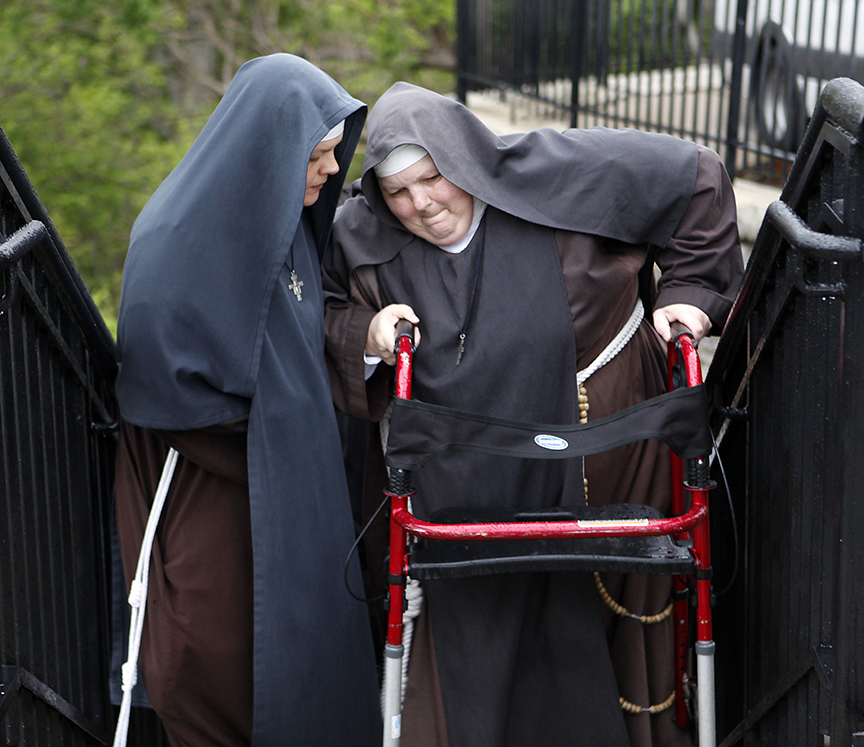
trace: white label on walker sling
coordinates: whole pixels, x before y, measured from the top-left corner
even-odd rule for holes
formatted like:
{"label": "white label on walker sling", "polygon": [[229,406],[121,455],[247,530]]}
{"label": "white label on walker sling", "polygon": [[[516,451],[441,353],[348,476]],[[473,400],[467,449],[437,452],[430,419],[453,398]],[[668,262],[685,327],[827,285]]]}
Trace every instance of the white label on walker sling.
{"label": "white label on walker sling", "polygon": [[557,451],[567,449],[569,445],[567,441],[561,438],[552,435],[540,434],[534,437],[534,442],[542,448]]}
{"label": "white label on walker sling", "polygon": [[391,739],[397,739],[401,737],[401,714],[391,718]]}

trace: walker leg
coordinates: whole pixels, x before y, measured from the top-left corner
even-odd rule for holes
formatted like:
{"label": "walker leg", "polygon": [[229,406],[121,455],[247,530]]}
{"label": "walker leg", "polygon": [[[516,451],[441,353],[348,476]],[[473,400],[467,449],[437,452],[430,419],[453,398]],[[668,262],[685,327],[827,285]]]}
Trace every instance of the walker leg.
{"label": "walker leg", "polygon": [[697,695],[699,747],[716,747],[715,697],[714,657],[715,645],[713,641],[703,642],[697,641],[695,645],[697,668]]}
{"label": "walker leg", "polygon": [[[696,610],[697,632],[695,647],[697,671],[697,702],[699,747],[716,747],[714,652],[716,647],[713,638],[711,599],[711,563],[709,522],[707,518],[693,529],[694,551],[698,561],[695,577],[696,583],[697,606]],[[710,482],[707,476],[707,459],[700,458],[693,461],[694,484],[708,485]],[[693,506],[699,503],[707,505],[707,490],[702,488],[692,490],[691,497]]]}
{"label": "walker leg", "polygon": [[685,679],[688,669],[688,659],[690,643],[688,626],[689,604],[687,588],[676,575],[673,582],[673,636],[675,651],[674,659],[675,667],[675,723],[682,728],[687,728],[690,724],[685,687]]}
{"label": "walker leg", "polygon": [[395,492],[385,491],[391,500],[388,614],[387,642],[385,648],[384,695],[384,726],[383,747],[399,747],[401,735],[402,688],[402,666],[404,654],[403,637],[403,616],[405,609],[405,592],[407,581],[407,569],[406,551],[407,533],[393,518],[396,509],[406,509],[409,493],[410,474],[395,469],[391,473],[391,485]]}
{"label": "walker leg", "polygon": [[399,747],[401,735],[402,660],[405,647],[401,645],[395,646],[389,643],[385,647],[384,702],[384,730],[383,747]]}

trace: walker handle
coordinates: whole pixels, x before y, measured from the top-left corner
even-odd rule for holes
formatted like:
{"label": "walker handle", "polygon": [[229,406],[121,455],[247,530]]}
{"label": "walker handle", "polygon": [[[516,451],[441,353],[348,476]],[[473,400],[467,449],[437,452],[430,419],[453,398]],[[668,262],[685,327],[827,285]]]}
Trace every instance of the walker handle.
{"label": "walker handle", "polygon": [[683,334],[689,335],[690,337],[695,339],[694,335],[688,327],[680,322],[676,321],[671,323],[670,327],[673,339],[677,340],[677,338]]}
{"label": "walker handle", "polygon": [[399,319],[396,324],[396,336],[394,348],[396,359],[395,396],[404,399],[411,399],[413,371],[414,337],[414,324],[406,319]]}
{"label": "walker handle", "polygon": [[404,337],[408,337],[412,348],[412,353],[414,350],[414,324],[406,319],[399,319],[395,326],[396,330],[395,345],[396,351],[398,351],[400,338]]}

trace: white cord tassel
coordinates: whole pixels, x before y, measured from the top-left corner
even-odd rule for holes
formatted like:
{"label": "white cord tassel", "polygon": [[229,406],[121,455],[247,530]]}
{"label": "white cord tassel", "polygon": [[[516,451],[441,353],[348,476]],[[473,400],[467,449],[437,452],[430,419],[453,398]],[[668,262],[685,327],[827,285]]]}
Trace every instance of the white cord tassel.
{"label": "white cord tassel", "polygon": [[127,661],[122,665],[122,689],[123,695],[115,733],[114,747],[126,747],[131,709],[132,690],[137,682],[138,660],[144,620],[149,579],[149,570],[153,544],[157,527],[177,461],[178,453],[172,448],[168,452],[146,527],[138,560],[135,577],[131,585],[129,597],[130,611],[130,624]]}
{"label": "white cord tassel", "polygon": [[[408,677],[408,670],[410,659],[415,619],[419,616],[423,605],[423,590],[419,580],[408,577],[404,594],[407,601],[407,607],[403,614],[403,626],[402,643],[404,650],[402,661],[402,703],[404,700]],[[409,500],[409,511],[411,510]]]}

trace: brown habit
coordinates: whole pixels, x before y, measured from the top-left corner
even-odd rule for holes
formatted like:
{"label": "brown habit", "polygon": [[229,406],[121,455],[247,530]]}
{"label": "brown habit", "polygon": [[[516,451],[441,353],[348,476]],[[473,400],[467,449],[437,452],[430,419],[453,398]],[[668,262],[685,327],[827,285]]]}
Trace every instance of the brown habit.
{"label": "brown habit", "polygon": [[[365,382],[363,357],[367,328],[377,310],[389,303],[426,304],[418,313],[427,349],[443,349],[439,336],[450,311],[433,308],[431,287],[445,282],[430,258],[445,260],[442,252],[405,232],[384,205],[371,168],[400,143],[413,142],[426,148],[443,177],[488,204],[490,242],[485,254],[476,315],[507,282],[497,268],[494,252],[513,250],[500,225],[512,226],[530,257],[551,243],[555,269],[543,264],[549,292],[534,294],[498,317],[486,318],[466,356],[476,350],[503,364],[490,378],[468,382],[464,375],[469,359],[453,374],[493,410],[479,406],[473,411],[500,417],[487,392],[512,376],[508,360],[524,381],[532,366],[549,381],[545,367],[552,361],[567,374],[560,380],[575,389],[575,371],[565,367],[574,361],[584,370],[628,320],[638,294],[638,277],[652,241],[658,246],[655,261],[662,271],[655,307],[685,302],[706,311],[717,333],[722,327],[741,278],[742,268],[731,184],[716,153],[694,145],[631,132],[571,131],[560,136],[545,130],[508,141],[495,138],[458,105],[399,83],[372,109],[362,197],[347,204],[334,225],[334,241],[325,263],[327,349],[337,407],[352,415],[377,421],[386,405],[389,372],[383,365]],[[463,674],[479,696],[510,686],[514,699],[499,698],[495,717],[505,726],[498,738],[483,744],[507,747],[524,743],[526,723],[532,728],[534,744],[592,744],[585,723],[603,717],[591,711],[590,686],[562,697],[560,683],[569,681],[572,665],[565,625],[559,657],[552,647],[545,679],[529,666],[534,686],[527,689],[517,681],[521,665],[502,672],[510,681],[478,677],[469,661]],[[443,592],[434,591],[418,623],[404,712],[404,747],[458,747],[472,743],[471,703],[466,707],[444,647],[454,645],[451,620],[436,614]],[[650,627],[606,613],[604,621],[620,696],[642,707],[664,702],[673,688],[670,621]],[[665,346],[647,319],[620,354],[588,380],[589,419],[598,419],[665,391]],[[668,462],[666,448],[647,441],[585,460],[590,504],[626,501],[668,510]],[[531,359],[531,321],[547,336],[546,317],[533,315],[532,300],[546,312],[557,308],[548,300],[560,285],[570,308],[561,335],[572,326],[574,356]],[[610,577],[603,579],[612,597],[636,615],[656,615],[667,605],[670,581],[662,578]],[[626,716],[629,741],[636,747],[687,744],[688,735],[675,728],[669,712]],[[447,400],[466,396],[439,375],[434,404],[461,407]],[[569,714],[552,716],[533,690],[543,691]],[[492,646],[484,657],[525,661]],[[525,588],[524,600],[555,574],[546,574]],[[453,293],[471,297],[470,271]],[[559,594],[550,587],[543,606],[555,612]],[[533,281],[534,269],[519,262],[521,278]],[[487,286],[486,257],[498,280]],[[589,602],[580,596],[583,605],[600,604],[596,591]],[[414,280],[404,271],[413,263],[417,272]],[[414,286],[416,294],[395,295]],[[464,254],[476,250],[476,236]]]}
{"label": "brown habit", "polygon": [[[715,153],[700,148],[697,178],[690,203],[671,240],[654,257],[663,274],[656,306],[688,302],[709,314],[716,333],[722,327],[741,277],[741,260],[731,186]],[[647,246],[627,244],[586,234],[559,230],[554,235],[570,306],[579,369],[585,368],[617,334],[631,313],[637,294],[637,275],[645,261]],[[331,299],[327,307],[328,348],[337,406],[349,414],[374,420],[380,417],[386,400],[387,372],[384,365],[365,383],[362,353],[369,321],[382,304],[376,268],[364,264],[351,274],[350,303]],[[649,626],[604,609],[604,622],[620,696],[645,708],[665,701],[673,689],[671,620]],[[585,459],[589,503],[596,504],[625,501],[649,504],[664,512],[668,510],[668,456],[667,448],[651,440]],[[647,319],[620,354],[588,380],[589,419],[598,419],[665,391],[665,346]],[[416,633],[404,713],[403,746],[447,746],[447,720],[434,653],[436,636],[424,612]],[[602,580],[613,598],[635,615],[656,615],[667,606],[671,582],[670,578],[609,575]],[[625,715],[628,734],[633,747],[688,744],[690,737],[672,724],[671,709],[657,715]],[[573,692],[574,708],[581,695]]]}
{"label": "brown habit", "polygon": [[225,747],[240,747],[251,743],[252,719],[252,546],[246,460],[246,417],[230,423],[191,431],[154,431],[123,423],[118,454],[115,489],[125,499],[117,514],[124,569],[128,578],[134,577],[144,530],[169,445],[178,450],[180,456],[153,547],[148,600],[148,615],[142,642],[140,666],[150,700],[168,729],[174,747],[194,746],[206,735],[209,744]]}

